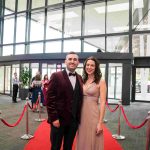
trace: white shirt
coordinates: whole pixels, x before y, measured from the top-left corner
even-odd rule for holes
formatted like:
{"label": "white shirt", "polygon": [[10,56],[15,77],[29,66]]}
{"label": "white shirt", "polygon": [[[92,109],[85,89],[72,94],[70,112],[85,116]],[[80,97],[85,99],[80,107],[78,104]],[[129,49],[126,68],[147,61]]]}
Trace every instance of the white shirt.
{"label": "white shirt", "polygon": [[19,81],[17,77],[14,77],[12,81],[13,85],[18,85],[19,83]]}
{"label": "white shirt", "polygon": [[[76,76],[69,76],[69,72],[71,71],[67,70],[67,69],[66,67],[66,71],[69,79],[72,85],[73,89],[75,89],[76,80]],[[76,72],[72,72],[70,73],[75,73]]]}

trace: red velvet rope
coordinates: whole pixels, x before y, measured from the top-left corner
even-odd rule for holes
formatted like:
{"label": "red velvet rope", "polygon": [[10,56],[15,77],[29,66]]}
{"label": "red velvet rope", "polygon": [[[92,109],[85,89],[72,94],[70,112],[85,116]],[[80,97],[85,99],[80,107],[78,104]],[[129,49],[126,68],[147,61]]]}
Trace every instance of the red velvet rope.
{"label": "red velvet rope", "polygon": [[27,103],[30,109],[32,109],[32,106],[28,103]]}
{"label": "red velvet rope", "polygon": [[128,120],[126,115],[125,114],[124,110],[122,106],[120,106],[122,112],[125,120],[128,126],[133,129],[137,129],[142,127],[146,124],[147,120],[146,118],[141,124],[137,126],[133,126]]}
{"label": "red velvet rope", "polygon": [[3,119],[1,117],[1,121],[7,126],[10,127],[14,127],[18,125],[23,117],[23,116],[26,110],[27,106],[28,105],[25,105],[21,115],[17,122],[13,124],[12,125],[8,123]]}
{"label": "red velvet rope", "polygon": [[107,100],[106,102],[106,105],[110,112],[114,112],[118,109],[119,105],[117,104],[116,108],[112,109],[110,107],[108,104]]}

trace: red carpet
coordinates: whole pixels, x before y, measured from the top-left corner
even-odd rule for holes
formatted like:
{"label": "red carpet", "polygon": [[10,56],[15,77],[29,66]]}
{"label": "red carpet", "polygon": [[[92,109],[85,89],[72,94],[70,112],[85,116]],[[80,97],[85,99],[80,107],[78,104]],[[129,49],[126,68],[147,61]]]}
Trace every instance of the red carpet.
{"label": "red carpet", "polygon": [[[50,132],[49,123],[48,125],[46,121],[45,121],[41,123],[36,131],[34,135],[34,138],[29,141],[26,145],[24,149],[25,150],[50,150],[49,134]],[[105,139],[104,144],[105,150],[123,150],[123,149],[119,143],[114,139],[113,140],[112,135],[110,131],[105,127],[104,128],[104,141]],[[75,143],[73,146],[73,150],[75,150]]]}

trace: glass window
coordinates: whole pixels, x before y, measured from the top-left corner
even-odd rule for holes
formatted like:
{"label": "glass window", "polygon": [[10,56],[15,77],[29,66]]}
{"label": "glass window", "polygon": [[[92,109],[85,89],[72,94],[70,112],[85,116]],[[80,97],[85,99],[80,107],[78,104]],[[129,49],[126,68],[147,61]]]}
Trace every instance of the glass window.
{"label": "glass window", "polygon": [[35,8],[41,7],[45,6],[45,0],[32,0],[32,9]]}
{"label": "glass window", "polygon": [[64,52],[68,52],[72,51],[77,52],[81,52],[81,41],[79,40],[65,40],[64,43]]}
{"label": "glass window", "polygon": [[41,42],[39,43],[31,43],[30,45],[30,49],[29,54],[43,53],[43,43]]}
{"label": "glass window", "polygon": [[4,93],[4,66],[0,66],[0,93]]}
{"label": "glass window", "polygon": [[105,38],[103,37],[99,37],[101,38],[88,38],[84,39],[84,52],[97,52],[98,48],[99,49],[103,52],[105,52]]}
{"label": "glass window", "polygon": [[108,1],[107,14],[107,33],[112,33],[125,32],[129,30],[129,0],[115,0],[111,1]]}
{"label": "glass window", "polygon": [[53,41],[55,42],[51,41],[53,42],[46,42],[46,51],[44,52],[49,53],[55,53],[53,52],[58,53],[56,52],[60,53],[61,51],[61,41]]}
{"label": "glass window", "polygon": [[15,49],[15,55],[25,54],[25,45],[23,44],[18,44],[20,45],[16,45],[15,47],[16,51]]}
{"label": "glass window", "polygon": [[115,52],[124,53],[128,53],[129,51],[129,39],[127,35],[123,35],[125,36],[113,36],[107,37],[107,52]]}
{"label": "glass window", "polygon": [[21,67],[24,68],[26,67],[29,68],[29,63],[23,63]]}
{"label": "glass window", "polygon": [[31,69],[32,79],[34,77],[39,70],[39,63],[31,63]]}
{"label": "glass window", "polygon": [[5,44],[9,43],[13,43],[14,35],[14,15],[13,15],[9,17],[5,17],[4,22],[4,28],[3,43]]}
{"label": "glass window", "polygon": [[141,35],[135,34],[137,35],[133,35],[132,42],[132,48],[134,56],[150,56],[150,34],[145,34]]}
{"label": "glass window", "polygon": [[[106,64],[102,64],[100,63],[100,69],[102,74],[102,79],[105,80],[105,70],[106,70]],[[100,62],[100,61],[99,61]]]}
{"label": "glass window", "polygon": [[150,10],[149,12],[150,8],[150,1],[148,0],[133,0],[133,8],[132,13],[133,27],[131,27],[135,30],[139,30],[141,31],[146,30],[150,30]]}
{"label": "glass window", "polygon": [[5,15],[7,15],[15,12],[15,4],[16,0],[5,0]]}
{"label": "glass window", "polygon": [[17,23],[16,28],[17,26],[16,31],[16,40],[17,44],[19,42],[25,42],[25,36],[26,22],[26,17],[24,12],[23,14],[21,14],[17,15]]}
{"label": "glass window", "polygon": [[64,1],[62,0],[48,0],[48,5],[51,5],[61,3]]}
{"label": "glass window", "polygon": [[31,15],[31,25],[30,36],[30,40],[33,41],[39,40],[43,40],[44,36],[44,11],[39,12],[39,11],[37,12],[33,12]]}
{"label": "glass window", "polygon": [[48,78],[50,79],[51,74],[55,72],[56,72],[56,64],[51,64],[43,63],[42,66],[42,79],[43,79],[45,74],[48,74]]}
{"label": "glass window", "polygon": [[47,15],[47,19],[46,34],[46,39],[49,39],[62,38],[62,10],[56,10],[54,11],[48,11]]}
{"label": "glass window", "polygon": [[72,8],[66,8],[65,13],[65,21],[64,34],[65,32],[64,37],[82,36],[81,35],[81,7],[76,7]]}
{"label": "glass window", "polygon": [[18,0],[18,7],[17,11],[20,12],[18,11],[22,11],[26,10],[27,0]]}
{"label": "glass window", "polygon": [[10,83],[11,79],[11,66],[5,66],[5,94],[10,94],[10,93],[11,81]]}
{"label": "glass window", "polygon": [[135,91],[135,100],[140,100],[149,101],[150,99],[149,100],[150,86],[150,68],[136,68],[136,76]]}
{"label": "glass window", "polygon": [[83,70],[83,63],[79,63],[78,68],[77,66],[76,72],[82,76]]}
{"label": "glass window", "polygon": [[85,28],[84,35],[89,35],[100,34],[104,34],[105,32],[105,4],[106,3],[103,2],[99,3],[88,5],[85,6]]}
{"label": "glass window", "polygon": [[10,46],[3,46],[3,56],[8,56],[13,55],[13,46],[12,45]]}
{"label": "glass window", "polygon": [[56,64],[48,64],[48,77],[51,77],[52,73],[56,72]]}
{"label": "glass window", "polygon": [[42,66],[42,81],[44,79],[44,75],[48,74],[47,63],[43,63]]}
{"label": "glass window", "polygon": [[122,97],[121,98],[122,92],[122,64],[119,64],[109,63],[108,79],[108,98],[115,99],[119,99],[119,101]]}

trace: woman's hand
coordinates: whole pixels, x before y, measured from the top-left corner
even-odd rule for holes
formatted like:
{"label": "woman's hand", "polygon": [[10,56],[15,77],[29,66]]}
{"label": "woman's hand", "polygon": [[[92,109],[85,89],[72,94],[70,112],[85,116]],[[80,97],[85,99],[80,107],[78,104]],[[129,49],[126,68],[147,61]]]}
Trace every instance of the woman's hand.
{"label": "woman's hand", "polygon": [[101,123],[98,123],[97,125],[96,134],[98,135],[102,133],[103,132],[103,128]]}

